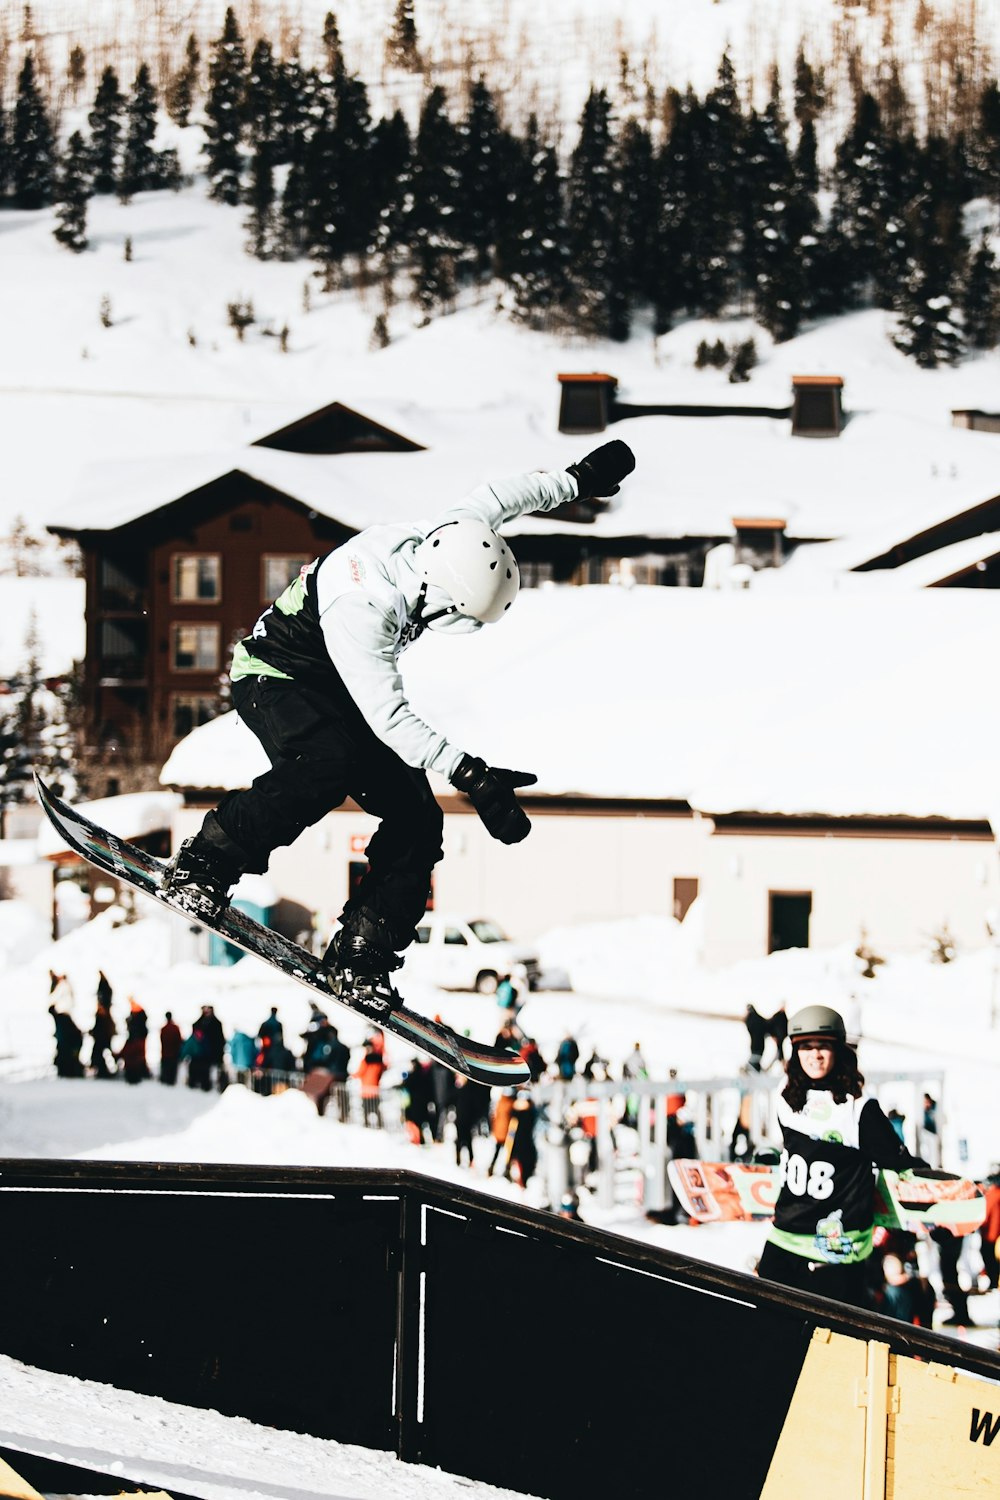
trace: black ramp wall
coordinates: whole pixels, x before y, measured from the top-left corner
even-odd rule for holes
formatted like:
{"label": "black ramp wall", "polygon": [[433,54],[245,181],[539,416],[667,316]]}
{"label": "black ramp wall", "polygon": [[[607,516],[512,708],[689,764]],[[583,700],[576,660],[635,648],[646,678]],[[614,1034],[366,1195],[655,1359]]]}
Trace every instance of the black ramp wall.
{"label": "black ramp wall", "polygon": [[0,1352],[42,1367],[301,1432],[395,1452],[401,1458],[555,1500],[723,1494],[730,1500],[758,1500],[816,1327],[1000,1381],[999,1356],[930,1334],[413,1173],[52,1161],[0,1161],[0,1283],[5,1289]]}

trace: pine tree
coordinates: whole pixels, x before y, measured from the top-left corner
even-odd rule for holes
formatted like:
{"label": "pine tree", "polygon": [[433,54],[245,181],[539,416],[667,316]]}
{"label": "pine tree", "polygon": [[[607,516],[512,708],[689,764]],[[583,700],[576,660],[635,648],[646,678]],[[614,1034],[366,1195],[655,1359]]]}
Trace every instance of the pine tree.
{"label": "pine tree", "polygon": [[193,33],[188,36],[185,48],[185,57],[182,66],[169,80],[165,93],[165,108],[171,120],[181,128],[187,128],[197,91],[201,59],[197,39]]}
{"label": "pine tree", "polygon": [[404,221],[406,239],[414,259],[414,294],[418,305],[428,316],[436,307],[447,306],[453,301],[456,289],[455,267],[460,249],[455,233],[459,191],[459,140],[456,128],[448,116],[444,89],[437,85],[429,91],[422,107],[413,151],[411,200]]}
{"label": "pine tree", "polygon": [[81,45],[75,44],[70,49],[67,65],[67,80],[72,101],[75,106],[78,102],[80,93],[86,78],[86,54]]}
{"label": "pine tree", "polygon": [[498,243],[498,272],[514,291],[514,315],[532,328],[546,329],[568,296],[568,278],[565,210],[556,146],[541,139],[535,114],[530,115],[524,140],[512,142],[514,153],[508,175],[508,190]]}
{"label": "pine tree", "polygon": [[222,34],[212,45],[212,56],[209,66],[209,91],[205,106],[205,151],[211,198],[234,206],[240,202],[241,143],[246,96],[247,66],[244,45],[234,12],[231,7],[226,10]]}
{"label": "pine tree", "polygon": [[109,64],[103,71],[88,120],[91,131],[91,145],[94,174],[94,193],[109,193],[115,190],[119,172],[119,154],[122,131],[121,116],[127,102],[120,89],[117,74]]}
{"label": "pine tree", "polygon": [[386,61],[388,65],[398,67],[411,72],[420,72],[422,65],[414,15],[413,0],[397,0],[392,29],[386,42]]}
{"label": "pine tree", "polygon": [[631,298],[652,303],[656,296],[655,251],[654,241],[660,210],[659,178],[651,133],[633,118],[625,122],[618,145],[616,170],[621,187],[621,211],[620,218],[623,252],[623,268]]}
{"label": "pine tree", "polygon": [[344,65],[341,40],[335,13],[327,12],[324,20],[322,39],[326,72],[331,78],[335,78],[344,71]]}
{"label": "pine tree", "polygon": [[275,66],[274,162],[278,164],[304,161],[306,145],[311,127],[311,108],[313,96],[318,85],[318,78],[314,71],[304,69],[297,56],[286,60],[279,60]]}
{"label": "pine tree", "polygon": [[963,351],[963,334],[957,315],[956,303],[961,296],[968,248],[962,228],[960,193],[948,179],[948,145],[938,137],[930,137],[921,154],[919,176],[905,215],[909,254],[893,303],[897,316],[897,329],[892,342],[925,369],[955,363]]}
{"label": "pine tree", "polygon": [[245,223],[248,253],[261,260],[269,259],[274,253],[279,240],[275,210],[276,193],[272,158],[273,148],[269,140],[262,138],[257,143],[252,154],[246,198],[249,211]]}
{"label": "pine tree", "polygon": [[375,218],[374,247],[381,257],[389,275],[396,255],[405,242],[406,230],[406,212],[412,179],[412,158],[413,146],[406,120],[398,109],[391,117],[380,119],[373,129],[369,166],[369,179]]}
{"label": "pine tree", "polygon": [[976,150],[983,190],[995,201],[1000,201],[1000,84],[993,78],[984,88],[979,99],[976,139]]}
{"label": "pine tree", "polygon": [[696,150],[701,162],[701,188],[692,201],[691,229],[698,301],[701,310],[709,316],[719,316],[735,297],[740,277],[740,250],[738,194],[742,168],[743,125],[732,62],[727,51],[721,61],[715,86],[708,94],[696,123],[699,127]]}
{"label": "pine tree", "polygon": [[51,201],[55,167],[54,136],[46,108],[36,81],[33,52],[29,51],[25,56],[19,76],[10,146],[10,174],[16,203],[21,207],[31,209],[40,207]]}
{"label": "pine tree", "polygon": [[978,350],[994,349],[1000,341],[1000,280],[997,261],[988,237],[984,233],[970,258],[961,293],[961,307],[964,319],[965,337],[970,348]]}
{"label": "pine tree", "polygon": [[80,132],[76,131],[70,136],[58,175],[54,197],[57,223],[54,236],[59,243],[76,254],[87,248],[87,208],[91,191],[91,164],[89,147]]}
{"label": "pine tree", "polygon": [[330,141],[329,170],[324,186],[322,223],[316,236],[314,253],[325,263],[342,265],[347,257],[363,257],[372,245],[376,233],[377,205],[373,202],[368,175],[372,138],[372,126],[367,91],[362,81],[342,70],[334,77],[332,85],[334,112]]}
{"label": "pine tree", "polygon": [[251,58],[245,98],[245,131],[248,142],[253,148],[263,142],[272,143],[278,131],[278,71],[270,42],[262,37],[255,45]]}
{"label": "pine tree", "polygon": [[471,274],[478,283],[487,280],[492,272],[499,222],[506,194],[505,176],[509,160],[495,102],[481,76],[472,87],[468,111],[458,130],[458,215],[457,236],[468,249]]}
{"label": "pine tree", "polygon": [[805,293],[800,253],[798,220],[791,210],[795,184],[784,119],[781,112],[779,79],[775,71],[768,106],[761,117],[751,110],[752,130],[748,122],[747,133],[756,143],[753,222],[747,226],[747,250],[752,243],[752,253],[745,256],[745,263],[753,272],[748,279],[757,318],[779,343],[795,335],[801,322]]}
{"label": "pine tree", "polygon": [[4,102],[2,87],[0,82],[0,203],[6,194],[9,179],[11,162],[10,121]]}
{"label": "pine tree", "polygon": [[620,194],[615,164],[610,105],[606,91],[591,89],[580,121],[580,134],[570,162],[567,197],[568,248],[572,270],[572,305],[579,328],[593,336],[621,337],[627,335],[627,295],[623,274],[624,253],[620,229]]}
{"label": "pine tree", "polygon": [[153,143],[156,131],[157,94],[152,82],[148,66],[144,63],[139,67],[127,107],[126,134],[119,183],[119,196],[123,202],[128,202],[136,193],[156,188],[159,184],[159,162]]}
{"label": "pine tree", "polygon": [[656,163],[657,179],[658,216],[653,237],[651,270],[654,331],[658,336],[669,330],[677,313],[684,308],[694,313],[699,307],[700,280],[695,250],[694,221],[701,165],[700,149],[702,106],[690,85],[684,95],[670,93],[666,101],[671,124],[668,136],[661,149]]}

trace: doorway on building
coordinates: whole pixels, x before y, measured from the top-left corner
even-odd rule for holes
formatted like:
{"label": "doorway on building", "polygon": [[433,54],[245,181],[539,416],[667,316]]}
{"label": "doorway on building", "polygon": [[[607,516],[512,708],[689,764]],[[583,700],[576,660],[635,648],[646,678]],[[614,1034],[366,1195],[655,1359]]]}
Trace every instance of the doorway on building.
{"label": "doorway on building", "polygon": [[673,881],[673,916],[679,923],[683,921],[689,909],[698,896],[699,883],[697,878],[691,877],[675,877]]}
{"label": "doorway on building", "polygon": [[812,893],[805,891],[769,891],[768,953],[794,948],[808,948],[812,900]]}

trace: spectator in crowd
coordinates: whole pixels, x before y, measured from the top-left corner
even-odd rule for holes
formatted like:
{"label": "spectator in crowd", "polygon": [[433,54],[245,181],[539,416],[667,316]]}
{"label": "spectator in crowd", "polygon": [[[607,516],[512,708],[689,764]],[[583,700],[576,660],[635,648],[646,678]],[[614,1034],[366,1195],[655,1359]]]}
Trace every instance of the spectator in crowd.
{"label": "spectator in crowd", "polygon": [[433,1132],[430,1118],[432,1106],[432,1084],[431,1065],[415,1056],[403,1077],[404,1117],[407,1135],[414,1144],[422,1145],[433,1142]]}
{"label": "spectator in crowd", "polygon": [[229,1063],[236,1073],[247,1073],[253,1068],[257,1050],[256,1040],[243,1030],[236,1030],[228,1042]]}
{"label": "spectator in crowd", "polygon": [[994,1165],[986,1183],[986,1216],[979,1232],[980,1246],[988,1290],[996,1290],[1000,1281],[1000,1260],[998,1260],[998,1239],[1000,1239],[1000,1165]]}
{"label": "spectator in crowd", "polygon": [[160,1069],[159,1078],[161,1083],[172,1086],[176,1084],[178,1066],[183,1040],[180,1028],[173,1019],[172,1011],[165,1012],[165,1021],[160,1030]]}
{"label": "spectator in crowd", "polygon": [[118,1055],[122,1063],[126,1083],[137,1084],[151,1076],[146,1059],[146,1041],[148,1034],[148,1019],[145,1011],[139,1002],[130,996],[130,1013],[126,1020],[126,1039]]}
{"label": "spectator in crowd", "polygon": [[112,987],[108,979],[103,970],[99,970],[99,974],[96,992],[96,997],[97,1003],[104,1006],[110,1011],[113,995]]}
{"label": "spectator in crowd", "polygon": [[459,1166],[463,1166],[463,1155],[467,1154],[469,1167],[474,1167],[473,1138],[478,1126],[489,1117],[490,1089],[463,1076],[455,1076],[456,1096],[455,1111],[456,1133],[456,1161]]}
{"label": "spectator in crowd", "polygon": [[751,1002],[746,1009],[744,1020],[749,1042],[749,1050],[748,1067],[757,1072],[761,1071],[763,1055],[768,1034],[768,1022],[756,1009]]}
{"label": "spectator in crowd", "polygon": [[901,1143],[905,1144],[905,1114],[894,1107],[888,1111],[888,1118]]}
{"label": "spectator in crowd", "polygon": [[302,1061],[304,1073],[308,1073],[313,1067],[313,1055],[320,1033],[328,1025],[328,1018],[313,999],[310,1003],[310,1018],[306,1030],[300,1035],[304,1045]]}
{"label": "spectator in crowd", "polygon": [[950,1306],[950,1315],[942,1322],[944,1327],[968,1327],[970,1322],[967,1294],[960,1281],[959,1266],[965,1237],[952,1234],[950,1230],[942,1226],[933,1226],[929,1234],[937,1249],[943,1294]]}
{"label": "spectator in crowd", "polygon": [[283,1041],[283,1026],[278,1017],[276,1006],[272,1006],[269,1015],[258,1029],[258,1038],[266,1038],[270,1041]]}
{"label": "spectator in crowd", "polygon": [[381,1081],[387,1066],[384,1059],[384,1034],[377,1028],[367,1038],[362,1059],[354,1074],[359,1080],[363,1111],[364,1125],[368,1128],[382,1128],[380,1097]]}
{"label": "spectator in crowd", "polygon": [[580,1056],[579,1047],[571,1031],[567,1030],[557,1050],[556,1063],[559,1079],[568,1082],[576,1076],[576,1066]]}
{"label": "spectator in crowd", "polygon": [[[648,1068],[638,1040],[634,1045],[632,1051],[626,1058],[622,1066],[622,1079],[632,1085],[649,1078]],[[622,1122],[632,1128],[637,1128],[638,1120],[638,1094],[630,1091],[626,1097],[624,1114]]]}
{"label": "spectator in crowd", "polygon": [[502,1011],[513,1012],[516,1001],[516,992],[511,977],[503,974],[498,981],[496,992],[496,1002]]}
{"label": "spectator in crowd", "polygon": [[99,984],[94,1023],[90,1030],[92,1041],[90,1064],[95,1077],[106,1078],[114,1076],[117,1066],[115,1062],[112,1045],[115,1033],[115,1027],[108,1004],[100,998],[101,990]]}
{"label": "spectator in crowd", "polygon": [[586,1061],[582,1070],[582,1075],[588,1082],[605,1081],[610,1078],[610,1072],[609,1061],[600,1055],[595,1044],[591,1050],[591,1055]]}
{"label": "spectator in crowd", "polygon": [[[784,1046],[787,1039],[788,1027],[788,1019],[784,1003],[781,1003],[767,1022],[768,1033],[775,1043],[776,1052],[775,1057],[770,1061],[782,1064],[784,1057]],[[768,1067],[772,1066],[769,1061]]]}
{"label": "spectator in crowd", "polygon": [[876,1305],[885,1315],[916,1326],[932,1328],[935,1301],[933,1291],[920,1276],[914,1259],[889,1252],[882,1257],[883,1286],[876,1294]]}
{"label": "spectator in crowd", "polygon": [[[430,1104],[431,1122],[434,1141],[439,1143],[444,1140],[445,1127],[455,1104],[455,1076],[453,1072],[435,1059],[430,1066],[431,1099]],[[441,1020],[439,1015],[436,1020]]]}
{"label": "spectator in crowd", "polygon": [[666,1140],[668,1148],[674,1157],[686,1156],[691,1154],[687,1149],[687,1143],[690,1138],[683,1125],[680,1116],[687,1102],[687,1095],[679,1086],[677,1068],[670,1068],[668,1072],[668,1080],[674,1086],[673,1091],[667,1094],[665,1103],[667,1122]]}
{"label": "spectator in crowd", "polygon": [[584,1222],[579,1212],[579,1199],[577,1193],[571,1190],[563,1194],[556,1212],[558,1217],[573,1222]]}
{"label": "spectator in crowd", "polygon": [[524,1040],[521,1032],[512,1018],[508,1016],[503,1019],[495,1039],[494,1046],[518,1052]]}
{"label": "spectator in crowd", "polygon": [[539,1049],[536,1041],[532,1037],[524,1036],[520,1048],[520,1055],[529,1070],[529,1082],[536,1083],[545,1075],[547,1064]]}
{"label": "spectator in crowd", "polygon": [[921,1124],[919,1135],[919,1150],[932,1168],[940,1167],[940,1144],[937,1114],[937,1101],[926,1091],[923,1096]]}
{"label": "spectator in crowd", "polygon": [[730,1142],[729,1153],[730,1162],[748,1161],[753,1157],[754,1143],[751,1133],[753,1095],[749,1083],[750,1069],[748,1065],[740,1069],[740,1090],[738,1112]]}
{"label": "spectator in crowd", "polygon": [[84,1068],[80,1058],[80,1052],[84,1036],[68,1011],[60,1011],[54,1002],[47,1008],[52,1017],[55,1033],[55,1066],[59,1077],[83,1077]]}
{"label": "spectator in crowd", "polygon": [[516,1179],[521,1188],[526,1188],[537,1167],[538,1155],[535,1133],[538,1116],[538,1111],[529,1093],[523,1093],[515,1100],[512,1120],[513,1136],[509,1153],[507,1177],[516,1171]]}
{"label": "spectator in crowd", "polygon": [[314,1101],[320,1116],[324,1116],[331,1096],[336,1098],[340,1123],[346,1123],[348,1118],[348,1101],[346,1087],[350,1056],[348,1047],[339,1039],[337,1028],[331,1025],[327,1017],[320,1012],[319,1022],[312,1032],[306,1059],[303,1064],[306,1077],[304,1086],[307,1093]]}
{"label": "spectator in crowd", "polygon": [[188,1087],[201,1089],[207,1091],[211,1089],[213,1067],[219,1070],[219,1088],[223,1089],[225,1042],[223,1029],[210,1004],[201,1006],[201,1012],[182,1051],[188,1062]]}
{"label": "spectator in crowd", "polygon": [[[491,1126],[491,1132],[494,1142],[494,1152],[487,1172],[487,1176],[492,1176],[500,1158],[506,1151],[517,1091],[512,1088],[503,1091],[494,1102]],[[503,1175],[509,1179],[510,1173],[509,1160],[505,1162]]]}

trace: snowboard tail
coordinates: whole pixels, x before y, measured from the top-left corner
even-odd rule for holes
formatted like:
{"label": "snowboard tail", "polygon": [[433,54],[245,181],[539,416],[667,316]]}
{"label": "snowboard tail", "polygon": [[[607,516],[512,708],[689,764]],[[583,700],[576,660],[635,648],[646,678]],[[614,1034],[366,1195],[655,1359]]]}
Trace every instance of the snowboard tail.
{"label": "snowboard tail", "polygon": [[514,1087],[529,1080],[529,1070],[517,1053],[462,1037],[447,1026],[408,1009],[405,1005],[378,1019],[332,990],[330,972],[323,962],[283,935],[265,927],[232,905],[214,917],[161,889],[166,866],[150,854],[95,824],[51,792],[36,772],[36,788],[42,808],[64,841],[87,861],[171,910],[205,927],[309,988],[326,1005],[337,1004],[440,1062],[448,1068],[486,1086]]}
{"label": "snowboard tail", "polygon": [[[874,1224],[887,1228],[911,1231],[942,1226],[958,1237],[974,1231],[985,1218],[985,1198],[979,1185],[971,1180],[925,1169],[902,1175],[889,1170],[880,1171],[874,1186]],[[779,1166],[756,1163],[725,1163],[673,1159],[668,1164],[668,1175],[676,1197],[685,1214],[699,1223],[771,1220],[780,1187]]]}

